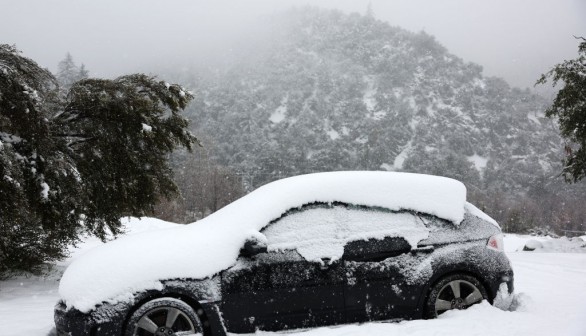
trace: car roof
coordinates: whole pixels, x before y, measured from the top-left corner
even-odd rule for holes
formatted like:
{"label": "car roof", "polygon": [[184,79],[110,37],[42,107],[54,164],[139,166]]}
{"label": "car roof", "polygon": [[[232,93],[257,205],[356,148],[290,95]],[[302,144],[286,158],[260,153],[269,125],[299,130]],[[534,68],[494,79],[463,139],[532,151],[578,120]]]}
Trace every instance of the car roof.
{"label": "car roof", "polygon": [[457,224],[463,220],[466,209],[466,187],[459,181],[444,177],[420,174],[376,171],[342,171],[301,175],[276,181],[261,187],[204,219],[203,221],[211,221],[220,223],[237,222],[245,226],[249,224],[259,230],[265,225],[291,209],[315,202],[328,203],[338,202],[342,203],[386,208],[394,211],[407,210],[430,214]]}

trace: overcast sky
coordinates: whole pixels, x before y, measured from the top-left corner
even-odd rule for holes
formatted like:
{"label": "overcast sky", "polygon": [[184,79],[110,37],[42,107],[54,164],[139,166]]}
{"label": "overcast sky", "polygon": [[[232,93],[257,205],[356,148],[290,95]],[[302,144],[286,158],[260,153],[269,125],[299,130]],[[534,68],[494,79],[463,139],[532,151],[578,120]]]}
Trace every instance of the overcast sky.
{"label": "overcast sky", "polygon": [[58,63],[69,51],[78,63],[85,63],[92,76],[111,77],[147,68],[152,64],[172,65],[176,55],[191,55],[195,58],[218,41],[230,41],[227,37],[240,30],[248,22],[255,21],[263,15],[306,4],[352,12],[364,13],[370,1],[376,18],[415,32],[423,30],[432,35],[455,55],[484,66],[484,74],[503,77],[512,85],[524,87],[532,86],[538,76],[562,60],[576,57],[578,42],[571,35],[586,36],[586,0],[344,0],[239,0],[25,0],[0,0],[0,43],[16,44],[23,53],[54,72]]}

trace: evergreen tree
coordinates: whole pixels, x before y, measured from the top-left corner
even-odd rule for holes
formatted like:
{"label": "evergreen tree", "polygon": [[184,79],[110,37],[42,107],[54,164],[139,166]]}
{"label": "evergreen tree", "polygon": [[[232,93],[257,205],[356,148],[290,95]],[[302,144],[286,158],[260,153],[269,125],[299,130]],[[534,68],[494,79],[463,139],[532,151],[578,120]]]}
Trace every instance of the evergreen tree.
{"label": "evergreen tree", "polygon": [[79,69],[78,76],[79,74],[79,80],[84,79],[89,77],[89,71],[86,69],[85,64],[82,63]]}
{"label": "evergreen tree", "polygon": [[57,84],[55,78],[46,70],[39,67],[35,62],[20,56],[14,47],[0,44],[0,276],[10,269],[38,270],[41,263],[49,259],[62,257],[67,243],[75,239],[78,219],[81,210],[75,195],[82,189],[76,179],[75,165],[68,154],[68,150],[63,141],[52,137],[51,110],[57,106]]}
{"label": "evergreen tree", "polygon": [[191,94],[178,86],[156,81],[150,76],[139,74],[120,77],[114,80],[88,79],[75,83],[69,92],[64,110],[54,121],[60,130],[59,135],[66,138],[87,193],[84,207],[85,225],[93,233],[101,237],[105,232],[104,227],[116,232],[118,219],[125,215],[143,216],[152,210],[159,196],[169,197],[177,192],[167,160],[167,154],[180,145],[189,148],[196,140],[186,129],[189,122],[178,114],[191,99]]}
{"label": "evergreen tree", "polygon": [[567,142],[565,147],[566,155],[564,162],[563,177],[569,182],[576,182],[586,177],[586,39],[580,37],[582,41],[579,46],[579,54],[578,58],[558,64],[551,70],[547,73],[542,75],[536,84],[544,84],[551,78],[553,86],[557,85],[559,82],[563,82],[563,87],[558,93],[552,105],[546,111],[546,117],[558,117],[561,133]]}
{"label": "evergreen tree", "polygon": [[367,6],[367,8],[365,16],[368,18],[374,18],[374,13],[372,5],[372,2],[369,2]]}
{"label": "evergreen tree", "polygon": [[67,246],[77,240],[80,234],[88,232],[104,238],[109,231],[116,233],[120,230],[120,217],[126,215],[142,216],[152,208],[159,197],[172,195],[177,189],[172,180],[166,157],[176,147],[183,146],[189,149],[197,140],[186,130],[187,121],[178,114],[193,97],[178,85],[169,85],[144,75],[125,76],[114,80],[87,79],[74,84],[66,98],[59,94],[57,80],[48,70],[40,68],[34,61],[24,57],[12,46],[0,45],[0,277],[15,271],[39,271],[44,262],[65,256]]}
{"label": "evergreen tree", "polygon": [[70,53],[67,53],[65,58],[58,64],[58,70],[56,78],[63,92],[67,92],[71,87],[74,83],[82,79],[88,78],[89,73],[84,64],[82,64],[80,68],[76,65]]}

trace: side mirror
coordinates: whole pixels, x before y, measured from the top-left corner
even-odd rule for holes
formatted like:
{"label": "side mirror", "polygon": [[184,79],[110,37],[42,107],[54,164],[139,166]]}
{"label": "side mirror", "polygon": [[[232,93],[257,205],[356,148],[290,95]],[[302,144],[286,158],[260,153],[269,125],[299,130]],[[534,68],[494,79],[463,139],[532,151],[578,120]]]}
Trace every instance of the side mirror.
{"label": "side mirror", "polygon": [[251,237],[245,241],[243,248],[240,251],[240,255],[245,257],[249,257],[249,258],[257,255],[261,253],[266,253],[267,251],[267,246],[265,242],[261,241],[255,237]]}

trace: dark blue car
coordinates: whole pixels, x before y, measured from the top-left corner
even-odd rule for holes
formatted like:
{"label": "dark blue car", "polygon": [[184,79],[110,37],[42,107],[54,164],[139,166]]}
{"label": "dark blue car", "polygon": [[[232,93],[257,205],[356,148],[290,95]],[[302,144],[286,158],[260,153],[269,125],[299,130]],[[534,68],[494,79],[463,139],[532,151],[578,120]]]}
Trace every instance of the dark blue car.
{"label": "dark blue car", "polygon": [[[469,203],[463,203],[462,220],[456,221],[432,213],[435,207],[407,206],[393,207],[370,200],[361,205],[343,195],[338,199],[325,201],[326,195],[343,191],[314,191],[313,201],[278,211],[281,215],[259,225],[257,234],[249,235],[236,249],[235,259],[230,266],[205,277],[172,277],[161,279],[159,287],[132,292],[129,300],[103,301],[90,309],[79,309],[62,301],[56,306],[55,319],[58,335],[171,335],[249,333],[259,329],[269,331],[384,320],[434,318],[450,309],[464,309],[483,300],[492,302],[500,288],[513,292],[513,272],[509,261],[503,251],[501,231],[496,223]],[[265,188],[263,197],[251,196],[255,203],[273,190],[286,191],[291,195],[299,188],[332,186],[325,182],[316,184],[298,178],[291,188],[285,184]],[[356,184],[371,193],[376,184],[369,185],[370,176]],[[184,261],[182,268],[197,268],[199,262]],[[415,186],[411,193],[432,192]],[[164,253],[165,245],[174,243],[170,240],[157,247]],[[238,201],[250,209],[251,202]],[[227,210],[234,212],[239,208],[227,206]],[[335,174],[332,183],[341,176]],[[118,274],[103,274],[115,278]],[[213,240],[208,245],[215,246]]]}

